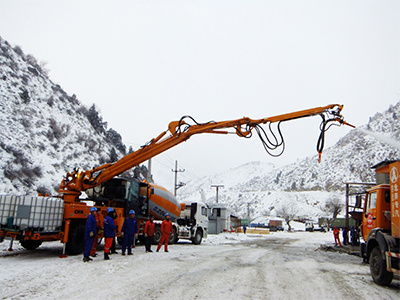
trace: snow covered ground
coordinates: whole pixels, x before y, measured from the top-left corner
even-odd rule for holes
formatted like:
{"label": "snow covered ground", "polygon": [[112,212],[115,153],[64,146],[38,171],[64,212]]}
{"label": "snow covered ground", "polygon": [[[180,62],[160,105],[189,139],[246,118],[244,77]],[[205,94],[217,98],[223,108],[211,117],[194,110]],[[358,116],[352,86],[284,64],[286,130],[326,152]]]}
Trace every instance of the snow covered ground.
{"label": "snow covered ground", "polygon": [[101,255],[88,263],[82,263],[82,256],[72,256],[62,259],[58,257],[63,249],[59,242],[47,242],[34,251],[25,251],[16,241],[13,252],[7,251],[9,244],[8,239],[0,244],[0,295],[2,299],[61,299],[99,299],[225,299],[231,296],[240,299],[399,299],[399,280],[394,280],[390,287],[382,287],[374,284],[369,274],[369,266],[362,263],[359,257],[342,253],[318,250],[321,244],[333,246],[333,238],[331,233],[309,232],[278,232],[267,235],[249,235],[230,233],[211,235],[199,246],[183,241],[169,247],[170,253],[145,253],[143,245],[135,248],[133,256],[112,255],[112,260],[104,261]]}

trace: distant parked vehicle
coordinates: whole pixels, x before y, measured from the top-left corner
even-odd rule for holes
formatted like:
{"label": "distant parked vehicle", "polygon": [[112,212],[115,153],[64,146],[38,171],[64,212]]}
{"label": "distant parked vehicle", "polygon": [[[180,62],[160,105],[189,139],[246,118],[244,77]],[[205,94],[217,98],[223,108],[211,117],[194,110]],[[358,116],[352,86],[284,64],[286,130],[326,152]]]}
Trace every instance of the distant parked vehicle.
{"label": "distant parked vehicle", "polygon": [[305,224],[305,231],[308,231],[313,232],[314,230],[314,226],[313,222],[309,221],[308,220]]}

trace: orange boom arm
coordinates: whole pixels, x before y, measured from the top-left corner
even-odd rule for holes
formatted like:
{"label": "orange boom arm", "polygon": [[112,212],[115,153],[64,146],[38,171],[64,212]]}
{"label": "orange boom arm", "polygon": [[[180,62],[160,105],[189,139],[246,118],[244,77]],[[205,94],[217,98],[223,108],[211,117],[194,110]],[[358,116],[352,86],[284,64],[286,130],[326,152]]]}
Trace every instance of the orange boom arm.
{"label": "orange boom arm", "polygon": [[[246,117],[236,120],[217,122],[212,121],[207,123],[197,123],[190,117],[184,117],[179,121],[174,121],[169,124],[168,129],[142,147],[138,150],[127,155],[116,162],[103,165],[91,170],[84,171],[75,169],[72,173],[68,173],[61,183],[59,192],[66,202],[80,201],[78,198],[82,191],[95,187],[132,168],[169,149],[187,140],[195,134],[206,133],[221,134],[236,133],[239,137],[251,138],[253,129],[255,129],[262,140],[265,149],[273,156],[278,156],[270,152],[280,147],[285,148],[279,126],[280,122],[317,115],[321,115],[323,120],[321,126],[321,135],[318,141],[318,152],[322,153],[323,143],[323,134],[327,130],[326,125],[331,122],[342,124],[351,125],[346,123],[341,115],[342,105],[333,104],[328,106],[314,108],[262,119],[254,120]],[[264,130],[260,126],[260,124],[270,124],[278,122],[278,138],[271,130],[272,139],[268,137]],[[191,119],[194,124],[185,123],[185,119]],[[230,132],[224,129],[233,129],[236,131]]]}

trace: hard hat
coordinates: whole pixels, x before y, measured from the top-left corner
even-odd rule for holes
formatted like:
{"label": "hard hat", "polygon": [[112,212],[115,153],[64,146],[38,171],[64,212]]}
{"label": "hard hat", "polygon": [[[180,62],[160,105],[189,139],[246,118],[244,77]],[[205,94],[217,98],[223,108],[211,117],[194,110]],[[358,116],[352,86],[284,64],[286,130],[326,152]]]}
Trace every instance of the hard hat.
{"label": "hard hat", "polygon": [[135,211],[134,210],[130,210],[129,213],[130,214],[135,214]]}
{"label": "hard hat", "polygon": [[166,212],[164,216],[165,217],[169,216],[168,212],[167,214]]}
{"label": "hard hat", "polygon": [[97,211],[97,208],[95,207],[91,207],[90,210],[90,212]]}
{"label": "hard hat", "polygon": [[115,210],[111,207],[110,207],[108,208],[107,209],[107,213],[112,212]]}

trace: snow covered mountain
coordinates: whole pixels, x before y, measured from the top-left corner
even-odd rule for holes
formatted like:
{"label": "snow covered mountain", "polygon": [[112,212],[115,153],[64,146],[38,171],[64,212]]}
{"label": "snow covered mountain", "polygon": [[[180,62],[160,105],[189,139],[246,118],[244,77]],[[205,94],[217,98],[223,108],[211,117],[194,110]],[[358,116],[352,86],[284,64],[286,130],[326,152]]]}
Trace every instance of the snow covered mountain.
{"label": "snow covered mountain", "polygon": [[368,124],[358,129],[352,130],[332,147],[325,150],[320,164],[316,155],[286,166],[276,168],[272,165],[259,162],[252,162],[220,174],[189,182],[179,190],[178,197],[182,200],[204,201],[208,203],[216,202],[216,191],[209,187],[216,184],[224,185],[219,194],[219,202],[225,203],[232,211],[240,217],[249,217],[253,219],[262,216],[276,215],[277,208],[284,206],[294,206],[299,217],[311,217],[326,216],[326,212],[321,210],[326,200],[332,197],[337,197],[344,202],[344,182],[375,182],[374,171],[370,167],[384,160],[399,159],[400,155],[400,102],[383,112],[371,117]]}
{"label": "snow covered mountain", "polygon": [[93,106],[89,109],[82,105],[75,95],[68,95],[59,85],[55,84],[48,78],[44,69],[31,55],[25,55],[19,46],[11,47],[9,43],[0,37],[0,193],[25,194],[37,194],[37,192],[56,194],[60,182],[67,171],[71,171],[76,167],[87,169],[112,161],[124,154],[125,148],[121,141],[121,136],[113,129],[106,130],[106,124]]}
{"label": "snow covered mountain", "polygon": [[[125,154],[125,146],[120,135],[111,128],[107,130],[107,122],[103,122],[94,105],[88,109],[73,95],[68,95],[63,89],[48,78],[45,68],[30,55],[25,55],[19,46],[12,47],[0,37],[0,193],[21,194],[34,194],[38,192],[55,194],[63,175],[77,167],[87,169],[115,160]],[[400,158],[399,142],[400,138],[400,102],[384,111],[370,118],[369,123],[361,128],[353,130],[332,147],[325,149],[320,165],[316,156],[308,157],[295,163],[278,168],[273,165],[260,162],[251,162],[223,173],[204,178],[188,183],[178,191],[178,200],[204,201],[209,203],[216,202],[216,190],[210,185],[221,184],[225,186],[219,190],[218,201],[227,205],[237,216],[254,218],[277,215],[279,208],[285,206],[294,207],[298,216],[316,217],[326,214],[321,209],[327,199],[334,197],[344,198],[344,182],[374,182],[374,171],[369,168],[382,160]],[[142,166],[138,171],[147,172]]]}

